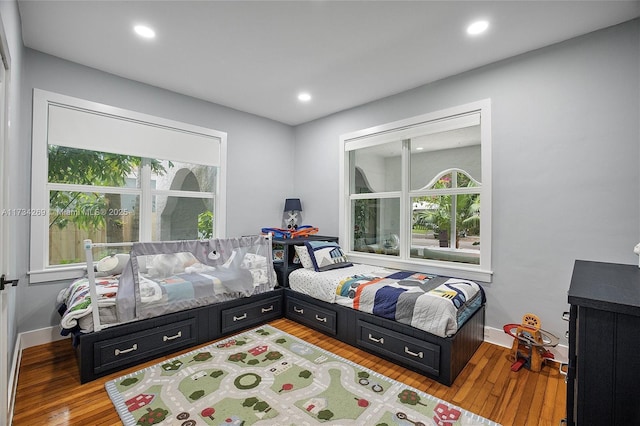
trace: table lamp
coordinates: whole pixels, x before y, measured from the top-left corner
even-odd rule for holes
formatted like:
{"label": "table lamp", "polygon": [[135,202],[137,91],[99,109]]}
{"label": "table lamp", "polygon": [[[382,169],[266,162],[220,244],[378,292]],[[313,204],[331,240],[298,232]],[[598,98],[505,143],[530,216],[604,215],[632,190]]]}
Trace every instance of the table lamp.
{"label": "table lamp", "polygon": [[294,230],[298,228],[300,222],[302,221],[300,212],[302,211],[301,203],[300,199],[296,198],[290,198],[285,200],[283,220],[284,227],[285,229]]}

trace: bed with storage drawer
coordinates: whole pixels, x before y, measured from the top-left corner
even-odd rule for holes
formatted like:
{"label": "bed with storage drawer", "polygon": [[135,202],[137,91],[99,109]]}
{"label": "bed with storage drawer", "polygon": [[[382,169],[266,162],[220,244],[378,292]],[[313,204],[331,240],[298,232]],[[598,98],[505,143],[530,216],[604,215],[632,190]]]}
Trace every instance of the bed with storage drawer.
{"label": "bed with storage drawer", "polygon": [[361,264],[350,264],[336,242],[313,242],[294,247],[303,267],[291,272],[285,292],[285,316],[349,344],[363,349],[418,372],[448,386],[452,384],[484,339],[485,309],[485,296],[482,287],[473,281],[408,271],[402,271]]}
{"label": "bed with storage drawer", "polygon": [[281,317],[283,306],[283,290],[278,287],[272,261],[271,241],[269,236],[260,236],[192,241],[134,243],[129,253],[109,254],[98,262],[94,272],[93,249],[111,248],[110,244],[96,244],[86,241],[88,276],[75,281],[59,294],[62,333],[72,335],[80,371],[80,379],[83,383],[153,358],[209,341]]}
{"label": "bed with storage drawer", "polygon": [[[94,277],[92,254],[88,253],[89,276],[86,283],[74,283],[66,291],[62,310],[64,332],[72,334],[82,383],[173,352],[210,341],[283,316],[421,373],[445,385],[451,385],[484,339],[484,293],[479,285],[469,281],[413,272],[392,270],[369,265],[347,265],[337,243],[319,241],[295,247],[303,267],[290,273],[287,287],[278,289],[272,263],[271,240],[262,236],[233,239],[184,242],[134,244],[123,269],[113,267],[123,262],[114,255],[105,260],[107,267],[96,268],[105,276]],[[77,301],[83,293],[88,300]],[[203,293],[205,287],[211,291]]]}

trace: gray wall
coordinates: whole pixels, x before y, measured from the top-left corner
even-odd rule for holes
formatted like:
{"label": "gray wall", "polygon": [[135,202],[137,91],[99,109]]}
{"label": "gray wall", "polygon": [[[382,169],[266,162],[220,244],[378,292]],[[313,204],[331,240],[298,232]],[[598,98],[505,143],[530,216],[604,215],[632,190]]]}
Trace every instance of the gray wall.
{"label": "gray wall", "polygon": [[636,264],[639,260],[631,251],[640,238],[640,151],[639,147],[640,89],[639,20],[629,22],[430,84],[297,127],[295,158],[296,191],[305,202],[305,221],[318,226],[323,234],[338,234],[338,172],[339,138],[341,134],[486,98],[492,100],[493,251],[493,282],[486,286],[488,301],[487,324],[498,329],[507,323],[520,322],[523,314],[532,312],[540,316],[543,328],[563,337],[568,325],[559,318],[568,307],[566,300],[574,259],[582,259]]}
{"label": "gray wall", "polygon": [[[260,117],[122,78],[29,49],[25,50],[22,90],[21,157],[16,167],[17,178],[13,181],[25,195],[30,193],[31,100],[33,88],[37,88],[210,128],[228,133],[227,192],[227,237],[258,233],[263,226],[280,226],[284,199],[293,195],[293,171],[281,164],[291,164],[293,159],[294,131],[290,126]],[[28,285],[24,283],[20,288],[18,323],[20,332],[60,324],[55,304],[56,295],[66,283],[54,282]],[[17,252],[23,263],[28,259],[29,248],[28,220],[27,227],[23,226],[17,240]],[[28,207],[30,202],[28,198],[19,205]]]}

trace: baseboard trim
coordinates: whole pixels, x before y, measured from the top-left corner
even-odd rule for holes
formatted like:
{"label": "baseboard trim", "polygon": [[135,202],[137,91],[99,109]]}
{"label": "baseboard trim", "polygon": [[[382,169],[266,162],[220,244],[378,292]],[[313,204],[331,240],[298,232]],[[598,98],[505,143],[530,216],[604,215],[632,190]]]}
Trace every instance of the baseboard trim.
{"label": "baseboard trim", "polygon": [[69,338],[68,336],[62,336],[60,333],[62,328],[58,325],[24,332],[19,334],[18,339],[20,343],[20,350],[35,346]]}
{"label": "baseboard trim", "polygon": [[[513,344],[513,338],[507,334],[501,329],[497,329],[492,327],[485,327],[484,336],[486,342],[507,348],[511,348]],[[560,363],[568,363],[568,346],[564,345],[557,345],[556,347],[548,348],[554,355],[553,361]]]}
{"label": "baseboard trim", "polygon": [[18,378],[19,372],[19,367],[22,353],[20,347],[20,337],[18,336],[16,340],[10,372],[8,385],[9,383],[9,397],[8,416],[9,424],[12,425],[13,414],[15,403],[15,397],[17,389]]}

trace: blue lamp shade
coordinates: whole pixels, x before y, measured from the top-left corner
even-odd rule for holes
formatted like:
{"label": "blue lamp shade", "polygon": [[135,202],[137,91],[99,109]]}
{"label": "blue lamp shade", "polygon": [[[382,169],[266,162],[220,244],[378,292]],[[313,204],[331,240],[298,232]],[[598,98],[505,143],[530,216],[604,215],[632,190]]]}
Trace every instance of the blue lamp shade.
{"label": "blue lamp shade", "polygon": [[301,203],[300,199],[286,199],[285,202],[284,210],[285,212],[290,211],[302,211]]}

